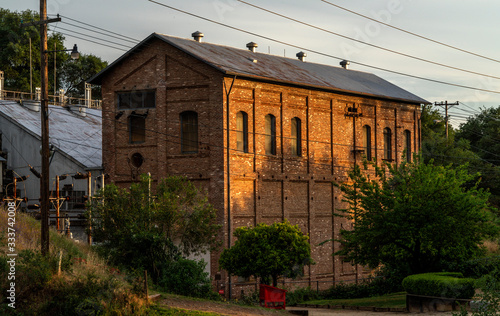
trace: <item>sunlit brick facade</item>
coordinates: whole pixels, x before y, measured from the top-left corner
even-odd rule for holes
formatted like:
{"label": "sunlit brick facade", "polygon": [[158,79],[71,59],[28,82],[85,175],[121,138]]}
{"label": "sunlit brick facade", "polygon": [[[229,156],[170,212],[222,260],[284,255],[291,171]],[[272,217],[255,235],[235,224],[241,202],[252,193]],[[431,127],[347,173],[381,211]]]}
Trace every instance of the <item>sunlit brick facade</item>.
{"label": "sunlit brick facade", "polygon": [[[331,255],[340,248],[338,243],[330,242],[317,246],[323,241],[336,238],[341,228],[350,228],[349,222],[332,214],[341,206],[341,195],[332,183],[347,180],[347,171],[366,155],[379,163],[385,159],[398,164],[404,159],[403,152],[418,152],[420,145],[420,104],[427,102],[387,83],[389,95],[384,95],[288,81],[278,75],[272,76],[272,68],[262,68],[271,74],[249,73],[253,64],[273,62],[275,58],[291,64],[290,70],[275,65],[274,73],[297,70],[301,66],[285,58],[153,34],[90,81],[102,85],[103,97],[103,158],[105,170],[110,176],[109,181],[125,186],[136,180],[139,174],[150,172],[154,180],[173,175],[185,175],[208,194],[209,200],[219,212],[218,219],[223,226],[219,235],[226,248],[235,228],[279,221],[286,219],[310,236],[313,258],[316,264],[306,268],[303,279],[325,288],[338,281],[348,281],[360,279],[366,271]],[[227,288],[227,274],[218,268],[218,253],[211,253],[210,258],[211,276]],[[229,59],[228,65],[222,66],[210,58],[212,53]],[[368,76],[362,73],[341,69],[343,76]],[[135,95],[135,101],[122,101],[119,93]],[[209,51],[189,50],[196,45],[205,45]],[[228,123],[226,119],[229,107],[229,145],[227,139]],[[148,101],[148,92],[154,93],[154,102]],[[247,60],[246,54],[255,54],[254,60]],[[239,294],[240,288],[232,288],[234,294]]]}

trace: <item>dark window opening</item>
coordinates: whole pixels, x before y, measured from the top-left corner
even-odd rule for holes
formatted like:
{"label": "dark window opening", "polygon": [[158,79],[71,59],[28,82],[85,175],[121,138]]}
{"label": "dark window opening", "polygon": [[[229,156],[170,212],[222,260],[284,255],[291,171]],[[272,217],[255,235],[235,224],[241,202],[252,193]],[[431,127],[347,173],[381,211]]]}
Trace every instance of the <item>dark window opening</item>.
{"label": "dark window opening", "polygon": [[406,160],[407,162],[411,162],[412,155],[411,144],[411,133],[409,130],[405,130],[404,133],[404,137],[405,145],[404,147]]}
{"label": "dark window opening", "polygon": [[299,118],[295,117],[291,119],[291,152],[292,156],[296,156],[299,157],[302,155],[301,140],[301,121]]}
{"label": "dark window opening", "polygon": [[180,114],[181,128],[181,153],[198,153],[198,114],[193,111],[185,111]]}
{"label": "dark window opening", "polygon": [[131,157],[131,161],[132,165],[136,168],[140,168],[142,165],[144,161],[144,157],[139,153],[133,153]]}
{"label": "dark window opening", "polygon": [[265,153],[268,155],[276,155],[276,120],[275,116],[269,114],[265,116]]}
{"label": "dark window opening", "polygon": [[129,116],[128,121],[129,119],[129,142],[133,144],[146,142],[145,141],[145,120],[146,122],[145,116],[139,115],[134,115],[134,114]]}
{"label": "dark window opening", "polygon": [[248,117],[247,113],[241,111],[237,113],[236,118],[237,143],[237,150],[246,153],[248,153]]}
{"label": "dark window opening", "polygon": [[364,134],[363,138],[364,144],[363,144],[366,157],[367,160],[370,161],[372,160],[372,154],[371,135],[371,127],[367,125],[366,124],[363,128],[363,134]]}
{"label": "dark window opening", "polygon": [[122,92],[117,93],[118,97],[117,100],[118,104],[117,106],[119,110],[138,109],[151,108],[155,108],[156,97],[155,96],[155,91],[147,90],[136,90],[138,91]]}
{"label": "dark window opening", "polygon": [[384,159],[388,161],[392,161],[392,133],[390,128],[386,128],[383,130],[384,142]]}

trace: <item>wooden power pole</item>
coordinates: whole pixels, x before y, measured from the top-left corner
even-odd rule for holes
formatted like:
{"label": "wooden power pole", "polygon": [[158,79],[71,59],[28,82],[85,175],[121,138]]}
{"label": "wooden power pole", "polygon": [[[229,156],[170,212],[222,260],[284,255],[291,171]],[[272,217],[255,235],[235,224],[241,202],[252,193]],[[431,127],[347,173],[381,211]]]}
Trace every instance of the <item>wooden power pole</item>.
{"label": "wooden power pole", "polygon": [[436,107],[437,106],[443,106],[445,109],[445,119],[446,139],[448,139],[448,128],[449,122],[448,110],[449,106],[450,108],[456,105],[459,105],[459,102],[457,101],[454,103],[448,103],[448,101],[443,101],[445,102],[439,102],[441,103],[435,102]]}

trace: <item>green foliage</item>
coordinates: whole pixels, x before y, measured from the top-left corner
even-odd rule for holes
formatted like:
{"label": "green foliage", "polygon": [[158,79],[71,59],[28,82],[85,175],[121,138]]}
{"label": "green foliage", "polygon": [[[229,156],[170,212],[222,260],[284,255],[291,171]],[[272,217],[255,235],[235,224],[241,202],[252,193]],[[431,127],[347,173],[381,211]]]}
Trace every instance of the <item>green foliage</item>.
{"label": "green foliage", "polygon": [[294,306],[301,303],[305,302],[305,301],[322,299],[325,296],[315,291],[317,290],[313,290],[309,287],[305,287],[307,288],[299,288],[293,291],[288,291],[286,294],[286,305],[289,306]]}
{"label": "green foliage", "polygon": [[410,294],[439,297],[462,299],[469,299],[473,297],[475,292],[474,285],[474,280],[469,278],[463,278],[462,273],[441,272],[443,273],[428,273],[412,275],[405,278],[402,283],[405,290]]}
{"label": "green foliage", "polygon": [[271,225],[260,224],[255,227],[240,227],[235,230],[234,235],[237,239],[234,245],[230,248],[223,251],[219,261],[221,268],[227,270],[232,274],[244,277],[248,277],[253,276],[261,278],[261,283],[268,284],[272,281],[274,286],[277,286],[278,277],[283,275],[292,278],[296,277],[302,273],[303,266],[312,264],[311,252],[308,237],[301,232],[297,225],[293,226],[286,220],[282,223],[275,223]]}
{"label": "green foliage", "polygon": [[383,168],[374,166],[374,177],[369,178],[357,165],[349,174],[351,181],[337,185],[344,194],[343,201],[347,203],[347,208],[342,210],[342,215],[353,221],[353,230],[340,230],[340,241],[343,249],[335,254],[346,256],[347,260],[374,268],[381,265],[399,275],[407,275],[426,272],[445,270],[452,264],[474,258],[482,254],[481,242],[486,238],[496,235],[499,227],[494,223],[495,217],[487,208],[488,193],[478,187],[477,182],[472,181],[478,176],[469,174],[466,166],[454,168],[450,166],[436,166],[422,162],[419,158],[415,156],[414,163],[402,163],[397,169],[387,163]]}
{"label": "green foliage", "polygon": [[201,253],[218,246],[216,238],[220,225],[216,224],[216,211],[201,194],[192,183],[181,177],[170,177],[159,182],[154,193],[150,192],[149,185],[151,179],[143,175],[140,182],[132,184],[129,190],[119,188],[113,184],[107,185],[101,193],[94,198],[90,210],[94,241],[100,244],[101,250],[109,255],[111,261],[116,264],[139,270],[147,269],[150,275],[156,281],[161,274],[160,267],[166,262],[172,261],[180,254],[187,255]]}
{"label": "green foliage", "polygon": [[[39,14],[30,10],[15,12],[0,7],[0,70],[4,70],[5,78],[5,89],[30,92],[30,38],[31,40],[31,50],[33,90],[41,86],[40,65],[40,39],[39,26],[20,27],[21,22],[39,21]],[[76,97],[84,97],[83,91],[84,86],[82,81],[94,75],[105,67],[107,63],[92,55],[81,55],[79,61],[75,62],[69,57],[69,52],[61,51],[67,49],[64,45],[64,36],[57,32],[50,32],[49,24],[48,41],[47,46],[49,51],[59,50],[59,52],[48,52],[48,66],[49,92],[53,93],[55,83],[57,89],[62,88],[69,89],[69,95]],[[94,95],[100,95],[100,88],[95,91]],[[56,68],[56,81],[54,84],[54,68]],[[54,56],[55,62],[57,67],[54,67]]]}
{"label": "green foliage", "polygon": [[207,272],[204,271],[206,264],[203,260],[199,261],[185,259],[180,257],[175,260],[167,262],[161,267],[162,274],[158,282],[158,286],[164,291],[175,294],[194,297],[212,299],[219,299],[220,297],[217,293],[212,290],[211,281]]}

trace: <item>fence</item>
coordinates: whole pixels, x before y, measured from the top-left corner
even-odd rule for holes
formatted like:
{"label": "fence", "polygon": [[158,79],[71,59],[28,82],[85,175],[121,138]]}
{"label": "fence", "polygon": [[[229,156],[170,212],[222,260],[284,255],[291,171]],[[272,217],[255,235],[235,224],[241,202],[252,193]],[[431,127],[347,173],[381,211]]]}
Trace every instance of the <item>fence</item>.
{"label": "fence", "polygon": [[[83,98],[75,98],[66,96],[62,95],[49,95],[49,104],[52,104],[62,106],[68,105],[85,106],[89,108],[100,109],[102,108],[102,100],[91,100]],[[32,93],[26,92],[4,90],[0,90],[0,100],[11,100],[16,101],[27,100],[40,101],[40,96],[39,92]]]}

